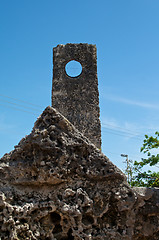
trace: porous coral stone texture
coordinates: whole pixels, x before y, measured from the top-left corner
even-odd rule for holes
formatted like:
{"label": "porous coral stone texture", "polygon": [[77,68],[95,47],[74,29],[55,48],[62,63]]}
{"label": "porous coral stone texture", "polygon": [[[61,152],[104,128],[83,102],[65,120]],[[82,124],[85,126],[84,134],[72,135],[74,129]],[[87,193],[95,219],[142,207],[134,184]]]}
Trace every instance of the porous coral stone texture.
{"label": "porous coral stone texture", "polygon": [[[97,66],[97,61],[96,46],[91,44],[86,44],[82,43],[78,44],[71,44],[59,45],[53,49],[53,74],[52,97],[52,106],[55,108],[73,124],[81,133],[87,137],[101,150],[101,127],[99,117],[99,94],[98,89]],[[80,75],[75,77],[69,76],[66,72],[66,64],[73,60],[74,60],[80,63],[82,67],[82,71]]]}
{"label": "porous coral stone texture", "polygon": [[3,240],[16,240],[20,239],[27,240],[92,240],[108,240],[112,239],[121,240],[142,240],[159,239],[158,214],[159,194],[158,189],[147,189],[143,188],[131,189],[127,182],[124,174],[85,137],[63,116],[51,107],[47,107],[42,114],[37,120],[31,134],[22,139],[12,152],[4,155],[0,162],[0,238]]}

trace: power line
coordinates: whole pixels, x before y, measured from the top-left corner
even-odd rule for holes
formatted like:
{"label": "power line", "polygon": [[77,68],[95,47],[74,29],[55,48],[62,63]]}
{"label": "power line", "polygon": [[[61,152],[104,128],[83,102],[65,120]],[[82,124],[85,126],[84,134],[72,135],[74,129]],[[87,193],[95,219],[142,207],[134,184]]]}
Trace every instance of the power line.
{"label": "power line", "polygon": [[16,103],[4,100],[1,100],[0,98],[0,101],[8,103],[14,105],[24,108],[30,109],[33,110],[37,110],[35,111],[39,110],[38,111],[41,109],[38,109],[30,107]]}
{"label": "power line", "polygon": [[129,135],[130,136],[136,136],[134,137],[138,136],[142,136],[141,135],[137,134],[134,133],[136,132],[132,133],[134,132],[124,131],[118,130],[110,128],[104,127],[102,128],[107,129],[111,131],[115,131],[120,133]]}
{"label": "power line", "polygon": [[[26,101],[25,101],[21,99],[12,97],[5,95],[4,95],[0,93],[0,96],[3,97],[15,100],[16,101],[22,102],[26,104],[38,107],[38,110],[44,107],[44,106],[39,105]],[[111,124],[102,123],[102,127],[109,126],[113,128],[115,128],[123,130],[125,132],[131,133],[136,135],[136,134],[138,135],[145,134],[145,133],[128,130],[125,128],[120,127],[116,126],[115,126]],[[150,128],[146,130],[150,130],[154,131],[156,129],[152,129]],[[6,100],[1,100],[4,101]]]}
{"label": "power line", "polygon": [[[107,128],[107,131],[103,130],[102,133],[104,132],[108,133],[113,134],[124,137],[131,137],[135,138],[139,140],[140,140],[142,139],[138,137],[137,138],[135,134],[131,134],[130,132],[130,134],[126,134],[126,132],[122,132],[117,130]],[[35,115],[39,114],[37,113],[39,112],[34,113],[36,112],[32,112],[25,110],[24,110],[25,108],[29,109],[34,110],[34,108],[32,108],[18,104],[7,101],[3,101],[9,103],[10,103],[10,104],[18,106],[23,107],[23,109],[22,108],[12,107],[7,105],[1,104],[0,105],[14,109],[19,110],[17,111],[21,111]],[[115,131],[116,132],[111,132],[111,131]]]}
{"label": "power line", "polygon": [[[102,135],[103,133],[104,132],[108,133],[113,134],[124,137],[132,137],[132,136],[137,139],[139,140],[139,138],[135,137],[137,135],[131,134],[126,134],[126,132],[123,132],[123,135],[121,131],[121,134],[120,131],[112,129],[107,128],[109,131],[102,131]],[[20,109],[16,107],[5,105],[0,103],[0,105],[14,109],[20,111],[28,113],[32,115],[37,116],[38,113],[33,112],[22,109]],[[32,109],[34,110],[34,108],[30,108],[19,104],[12,103],[8,101],[3,101],[5,102],[16,105],[22,107]],[[108,151],[106,153],[114,154],[115,155],[120,156],[120,152],[119,154],[117,153],[112,152]],[[109,132],[111,131],[117,131],[115,132]],[[123,129],[122,127],[121,129]]]}
{"label": "power line", "polygon": [[[114,125],[102,123],[102,128],[107,129],[107,131],[103,130],[102,133],[106,132],[107,133],[113,134],[124,137],[132,137],[136,139],[140,140],[142,139],[138,136],[141,136],[142,133],[130,131],[129,129],[129,131],[125,128],[120,127],[116,126],[114,128]],[[42,106],[38,105],[25,101],[24,101],[20,99],[14,98],[6,95],[0,94],[1,97],[3,97],[14,100],[15,101],[21,102],[29,105],[36,106],[36,108],[29,107],[24,105],[9,101],[3,100],[5,99],[0,99],[0,101],[2,101],[10,104],[15,105],[23,109],[21,109],[14,107],[14,108],[10,106],[5,106],[7,107],[15,109],[19,111],[21,111],[29,113],[36,115],[35,112],[32,112],[24,110],[25,109],[30,109],[36,111],[37,111],[41,110]],[[0,104],[0,105],[4,106],[1,104]],[[110,132],[113,131],[115,132]],[[38,106],[38,110],[37,108]],[[107,126],[109,127],[106,127]],[[109,128],[110,127],[112,128]],[[117,130],[118,129],[120,130]]]}
{"label": "power line", "polygon": [[42,108],[42,106],[28,102],[23,100],[11,97],[6,95],[0,94],[1,97],[3,97],[15,100],[16,101],[22,102],[27,104],[30,105]]}
{"label": "power line", "polygon": [[[107,128],[104,126],[110,126],[112,130],[113,129],[115,129],[113,128],[117,129],[115,128],[123,130],[123,132],[130,133],[137,135],[141,135],[139,136],[145,135],[145,131],[144,133],[142,132],[138,132],[134,131],[136,132],[127,129],[125,128],[120,127],[109,124],[108,124],[102,123],[104,124],[101,124],[103,128]],[[146,131],[154,131],[152,132],[156,131],[156,129],[148,128],[147,127]]]}
{"label": "power line", "polygon": [[109,126],[113,128],[115,128],[123,130],[124,132],[133,133],[134,135],[134,133],[138,135],[139,135],[143,134],[140,132],[136,132],[129,130],[125,128],[120,127],[109,124],[107,124],[103,123],[102,125],[105,129],[105,126]]}
{"label": "power line", "polygon": [[[11,106],[5,105],[0,103],[1,106],[3,106],[14,109],[20,111],[25,112],[30,114],[35,115],[37,116],[38,112],[34,113],[36,112],[32,112],[30,111],[24,110],[25,108],[30,109],[34,109],[32,108],[31,108],[17,104],[6,101],[3,102],[7,102],[14,105],[19,106],[24,108],[24,109]],[[139,138],[135,136],[137,135],[131,134],[127,134],[123,132],[123,134],[116,130],[110,129],[109,130],[109,127],[107,131],[104,131],[103,129],[102,134],[105,132],[108,133],[113,134],[124,137],[131,137],[135,138],[139,140],[142,140]],[[110,132],[112,131],[117,131],[115,132]]]}
{"label": "power line", "polygon": [[[125,137],[130,137],[128,138],[133,137],[133,139],[136,138],[134,139],[142,140],[142,138],[138,137],[134,134],[127,134],[123,132],[120,132],[120,131],[107,128],[107,131],[105,130],[102,131],[102,134],[104,132],[113,134]],[[111,131],[115,131],[116,132],[111,132]]]}
{"label": "power line", "polygon": [[37,114],[34,112],[32,112],[21,109],[11,106],[7,106],[3,104],[0,103],[1,106],[3,106],[14,109],[20,111],[22,111],[30,114],[35,115],[37,116],[38,112]]}

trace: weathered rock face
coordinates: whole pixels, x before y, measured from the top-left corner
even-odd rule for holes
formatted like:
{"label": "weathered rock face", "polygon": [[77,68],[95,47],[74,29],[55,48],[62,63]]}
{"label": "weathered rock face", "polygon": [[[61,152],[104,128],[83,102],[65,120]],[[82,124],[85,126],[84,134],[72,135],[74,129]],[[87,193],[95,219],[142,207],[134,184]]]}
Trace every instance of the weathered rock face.
{"label": "weathered rock face", "polygon": [[16,240],[20,239],[31,240],[72,240],[89,240],[93,239],[98,240],[108,240],[112,239],[129,240],[146,240],[159,239],[159,212],[158,208],[159,200],[159,193],[158,189],[149,189],[141,188],[131,189],[126,181],[125,175],[115,166],[86,138],[65,118],[54,109],[48,106],[36,122],[30,135],[23,138],[13,151],[3,157],[0,162],[0,237],[2,240],[7,239]]}
{"label": "weathered rock face", "polygon": [[[96,46],[91,44],[81,44],[73,44],[59,45],[53,49],[53,73],[52,96],[52,106],[55,108],[73,124],[83,135],[87,137],[101,150],[101,129],[99,117],[99,94],[98,90],[97,67],[97,63]],[[67,63],[73,60],[79,62],[82,66],[82,71],[80,75],[75,77],[72,77],[67,74],[65,68]]]}

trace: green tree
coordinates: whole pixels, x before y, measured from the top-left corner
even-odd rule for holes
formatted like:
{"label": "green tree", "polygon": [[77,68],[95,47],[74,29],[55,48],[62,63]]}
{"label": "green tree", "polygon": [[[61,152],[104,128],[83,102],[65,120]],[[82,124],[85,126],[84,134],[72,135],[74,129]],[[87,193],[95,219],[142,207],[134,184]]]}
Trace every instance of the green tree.
{"label": "green tree", "polygon": [[143,145],[141,148],[141,152],[142,152],[147,155],[147,158],[142,158],[140,162],[135,161],[133,165],[131,167],[132,173],[132,177],[130,183],[131,186],[135,186],[154,187],[159,187],[159,172],[152,172],[151,170],[145,171],[143,170],[144,166],[148,166],[146,165],[152,166],[159,167],[159,154],[154,154],[153,152],[154,149],[158,149],[159,147],[159,132],[156,132],[154,137],[152,136],[145,135],[145,137]]}

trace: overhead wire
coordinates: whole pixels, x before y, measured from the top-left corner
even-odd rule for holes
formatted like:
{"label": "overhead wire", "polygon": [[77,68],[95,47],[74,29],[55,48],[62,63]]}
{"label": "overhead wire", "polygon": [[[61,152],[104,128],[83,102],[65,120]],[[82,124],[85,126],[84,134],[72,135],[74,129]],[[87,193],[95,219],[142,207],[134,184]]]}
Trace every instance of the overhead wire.
{"label": "overhead wire", "polygon": [[[40,113],[39,112],[42,108],[42,106],[31,103],[17,98],[11,97],[6,95],[0,94],[0,98],[1,97],[9,99],[14,100],[14,101],[9,101],[4,99],[0,99],[0,103],[1,101],[0,105],[3,106],[14,109],[20,111],[24,112],[34,115],[38,116],[36,115]],[[15,106],[17,107],[10,106],[3,104],[2,103],[2,102],[10,104]],[[22,104],[19,104],[15,102],[15,101],[23,103],[25,104]],[[27,105],[23,105],[26,104],[29,105],[33,106],[35,107],[25,106]],[[34,111],[29,111],[25,109],[33,110]]]}
{"label": "overhead wire", "polygon": [[139,132],[134,131],[136,132],[126,129],[127,128],[118,127],[120,126],[115,126],[111,124],[102,123],[102,127],[109,126],[114,129],[115,128],[120,129],[125,132],[128,132],[134,134],[140,135],[143,133]]}
{"label": "overhead wire", "polygon": [[11,105],[15,105],[20,107],[29,109],[34,110],[38,111],[37,110],[39,111],[41,109],[38,109],[30,107],[20,104],[8,101],[1,99],[0,100],[1,102],[5,102],[11,104]]}
{"label": "overhead wire", "polygon": [[[1,94],[0,93],[0,97],[2,97],[14,100],[15,101],[21,102],[26,104],[29,105],[35,106],[36,107],[31,107],[20,104],[13,102],[2,99],[0,99],[1,102],[5,102],[10,104],[13,105],[20,107],[20,108],[8,106],[5,107],[7,107],[15,109],[19,111],[21,111],[35,115],[39,114],[38,113],[37,111],[41,110],[42,106],[32,103],[16,98]],[[102,128],[105,128],[102,131],[102,133],[108,133],[113,134],[124,137],[134,138],[139,140],[144,139],[138,136],[142,136],[142,133],[132,131],[128,130],[125,128],[120,127],[116,126],[114,128],[114,125],[102,123]],[[29,111],[28,111],[24,109],[29,109],[35,111],[33,112]],[[0,104],[0,105],[5,106],[1,104]],[[35,112],[36,111],[36,114]],[[109,127],[106,127],[107,126]],[[109,128],[110,127],[112,128]],[[108,130],[105,130],[106,129]]]}
{"label": "overhead wire", "polygon": [[113,131],[120,132],[123,134],[127,134],[133,136],[142,136],[138,134],[135,134],[135,132],[128,131],[118,130],[115,128],[104,127],[106,126],[102,127],[104,126],[101,127],[105,130],[106,129]]}
{"label": "overhead wire", "polygon": [[7,106],[3,104],[0,103],[1,106],[3,106],[14,109],[20,111],[24,112],[34,115],[38,116],[37,115],[38,113],[27,111],[23,109],[21,109],[11,106]]}
{"label": "overhead wire", "polygon": [[42,106],[40,105],[34,104],[20,99],[12,97],[6,95],[0,94],[1,97],[3,97],[15,100],[16,101],[22,102],[26,104],[38,107],[42,108]]}
{"label": "overhead wire", "polygon": [[[10,108],[27,113],[31,114],[32,115],[36,116],[40,113],[37,111],[40,111],[42,107],[43,106],[38,105],[25,101],[24,101],[20,99],[15,98],[0,94],[1,97],[3,97],[27,104],[27,105],[36,106],[34,107],[29,107],[22,104],[20,104],[13,102],[2,99],[0,99],[0,102],[3,102],[8,103],[15,106],[11,106],[5,105],[0,103],[1,106],[4,106]],[[134,132],[121,127],[116,126],[109,124],[107,124],[103,123],[102,126],[103,130],[102,131],[102,135],[103,133],[114,134],[123,137],[128,137],[133,139],[142,140],[144,140],[140,137],[141,135],[142,134],[138,132]],[[119,156],[121,155],[117,153],[113,153],[108,151],[107,153],[113,154]],[[24,109],[29,109],[34,111],[34,112],[26,110]],[[18,108],[19,106],[21,108]],[[107,128],[110,127],[112,128]],[[18,107],[16,107],[17,105]],[[106,127],[107,126],[109,127]],[[105,130],[106,129],[108,130]]]}
{"label": "overhead wire", "polygon": [[[110,126],[112,130],[113,129],[115,129],[113,128],[117,129],[115,128],[120,129],[125,132],[130,133],[137,135],[145,135],[145,131],[144,133],[142,132],[132,131],[125,128],[119,127],[120,126],[115,126],[111,124],[101,123],[103,124],[101,124],[103,128],[106,128],[106,126]],[[147,127],[147,131],[154,131],[152,132],[156,131],[156,129],[148,128]]]}
{"label": "overhead wire", "polygon": [[[132,140],[134,138],[139,140],[143,140],[142,139],[141,137],[138,137],[134,134],[128,134],[121,131],[116,130],[107,128],[107,130],[102,130],[102,133],[105,132],[117,135],[125,137],[129,137],[130,138],[131,136]],[[113,131],[115,132],[112,132]]]}
{"label": "overhead wire", "polygon": [[[139,140],[143,139],[136,136],[137,135],[130,133],[129,135],[128,133],[113,129],[106,128],[108,129],[106,131],[105,129],[101,131],[103,132],[101,133],[106,133],[104,132],[108,133],[113,134],[124,137],[134,138]],[[10,108],[20,111],[28,113],[33,115],[37,115],[38,114],[37,110],[36,112],[33,112],[25,110],[25,108],[33,110],[32,109],[34,108],[30,108],[25,106],[24,105],[23,108],[19,108],[11,106],[5,105],[0,103],[1,106],[9,107]],[[22,107],[23,106],[21,105],[17,104],[8,102],[9,101],[3,101],[9,103],[10,103],[10,104]]]}
{"label": "overhead wire", "polygon": [[[35,109],[33,108],[32,108],[18,104],[7,101],[3,101],[5,102],[19,107],[16,107],[5,105],[1,103],[0,104],[2,106],[8,107],[19,111],[25,112],[30,114],[38,116],[36,115],[40,113],[38,111],[37,113],[37,109],[35,113],[35,110],[34,112],[26,110],[24,109],[29,109],[33,110]],[[123,132],[118,130],[107,128],[107,130],[105,130],[106,126],[103,131],[102,129],[102,133],[108,133],[113,134],[124,137],[129,137],[130,139],[130,137],[140,140],[142,139],[136,136],[137,135],[130,133],[129,135],[128,132]],[[22,108],[17,108],[20,107]]]}

